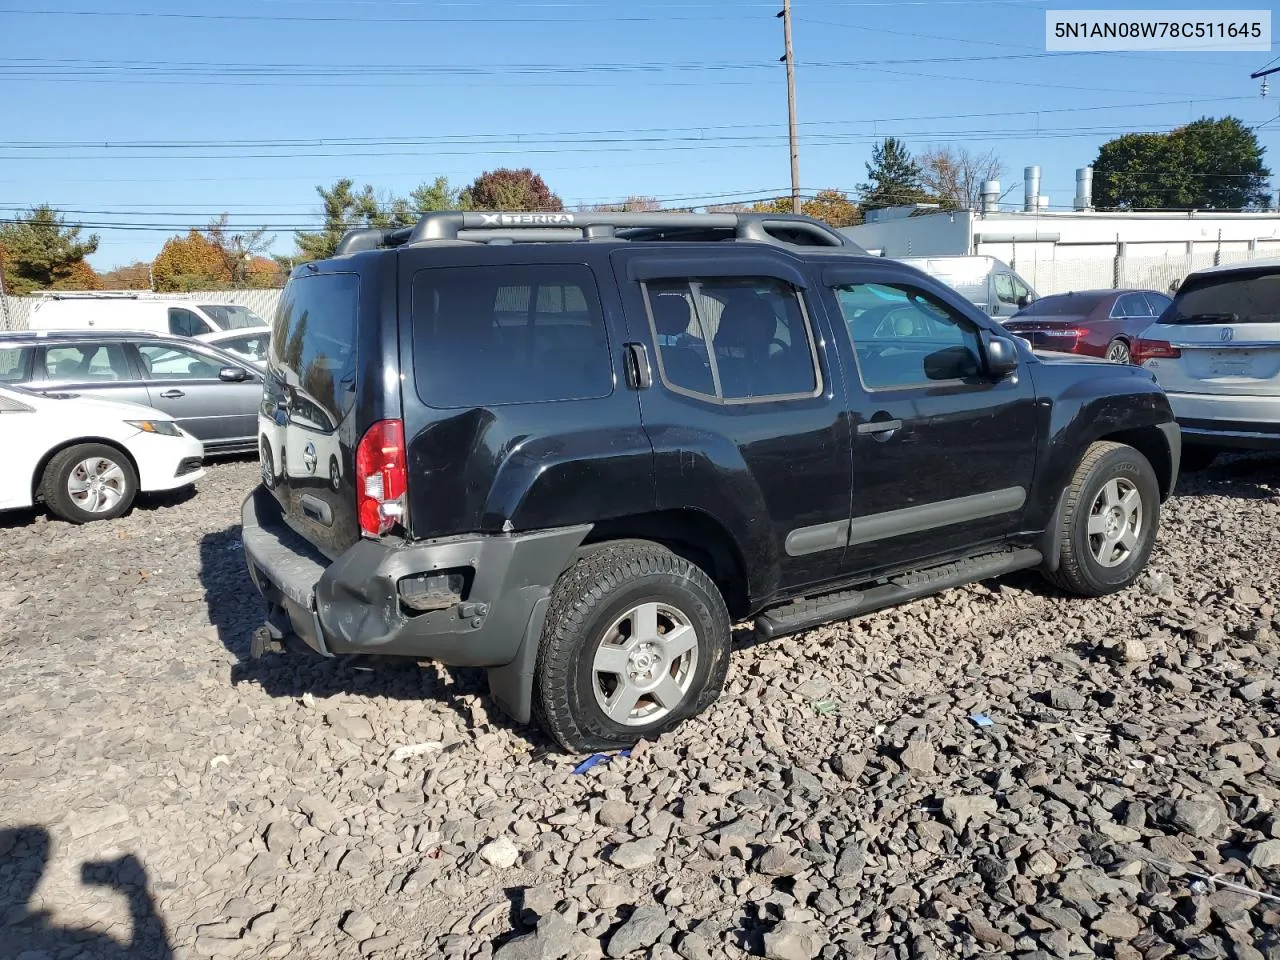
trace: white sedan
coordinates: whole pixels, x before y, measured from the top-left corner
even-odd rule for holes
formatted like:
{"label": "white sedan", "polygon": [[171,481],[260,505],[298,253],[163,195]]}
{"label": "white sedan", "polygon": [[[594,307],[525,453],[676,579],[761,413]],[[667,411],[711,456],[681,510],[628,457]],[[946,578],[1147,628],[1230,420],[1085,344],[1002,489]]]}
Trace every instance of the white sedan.
{"label": "white sedan", "polygon": [[57,516],[74,524],[117,517],[128,511],[138,491],[157,492],[186,486],[203,477],[203,443],[181,429],[170,416],[143,405],[65,394],[38,394],[22,388],[0,386],[0,448],[5,452],[5,468],[0,471],[0,510],[23,508],[42,502]]}

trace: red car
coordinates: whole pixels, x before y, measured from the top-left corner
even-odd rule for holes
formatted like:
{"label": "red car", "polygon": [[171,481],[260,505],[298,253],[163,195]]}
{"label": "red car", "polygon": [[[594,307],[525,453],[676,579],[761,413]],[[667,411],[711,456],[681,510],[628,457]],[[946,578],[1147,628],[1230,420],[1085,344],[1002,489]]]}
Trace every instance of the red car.
{"label": "red car", "polygon": [[1172,301],[1168,296],[1151,290],[1094,290],[1051,295],[1040,298],[1005,321],[1005,329],[1030,343],[1036,349],[1072,353],[1105,358],[1116,362],[1129,363],[1132,346]]}

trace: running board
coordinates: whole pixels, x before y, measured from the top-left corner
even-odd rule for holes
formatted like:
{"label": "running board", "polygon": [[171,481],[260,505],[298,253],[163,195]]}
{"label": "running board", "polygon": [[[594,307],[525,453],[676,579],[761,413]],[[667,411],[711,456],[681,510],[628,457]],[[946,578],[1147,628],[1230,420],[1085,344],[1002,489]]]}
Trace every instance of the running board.
{"label": "running board", "polygon": [[1011,572],[1039,566],[1043,560],[1041,552],[1031,547],[1016,550],[987,554],[894,577],[882,584],[804,599],[770,609],[755,619],[756,634],[765,640],[801,632],[830,622],[842,620]]}

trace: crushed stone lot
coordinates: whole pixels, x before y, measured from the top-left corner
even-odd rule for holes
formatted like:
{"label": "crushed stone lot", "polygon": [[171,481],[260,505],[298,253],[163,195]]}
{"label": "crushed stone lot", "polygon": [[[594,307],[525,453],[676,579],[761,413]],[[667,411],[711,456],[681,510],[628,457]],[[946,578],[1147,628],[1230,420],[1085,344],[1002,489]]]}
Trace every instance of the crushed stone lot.
{"label": "crushed stone lot", "polygon": [[76,529],[31,511],[0,516],[0,958],[489,958],[508,960],[613,957],[928,958],[962,956],[1280,959],[1280,618],[1280,459],[1229,457],[1207,473],[1185,477],[1165,512],[1157,550],[1141,585],[1100,602],[1065,598],[1031,575],[987,583],[771,644],[752,644],[744,631],[722,701],[672,734],[581,773],[539,733],[510,725],[487,699],[483,673],[401,663],[331,662],[291,655],[248,660],[249,635],[262,613],[245,571],[238,529],[240,503],[258,476],[252,462],[215,463],[193,495],[144,500],[129,516]]}

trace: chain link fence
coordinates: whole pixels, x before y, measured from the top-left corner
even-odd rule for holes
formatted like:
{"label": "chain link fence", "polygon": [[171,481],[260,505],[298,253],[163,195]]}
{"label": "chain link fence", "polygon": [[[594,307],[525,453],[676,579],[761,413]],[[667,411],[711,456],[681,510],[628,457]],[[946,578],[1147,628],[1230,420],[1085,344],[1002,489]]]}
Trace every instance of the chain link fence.
{"label": "chain link fence", "polygon": [[[168,294],[151,294],[142,291],[141,296],[160,297],[194,303],[227,303],[246,306],[268,322],[273,318],[282,291],[278,289],[218,291]],[[30,316],[41,297],[0,296],[0,330],[28,330]]]}

